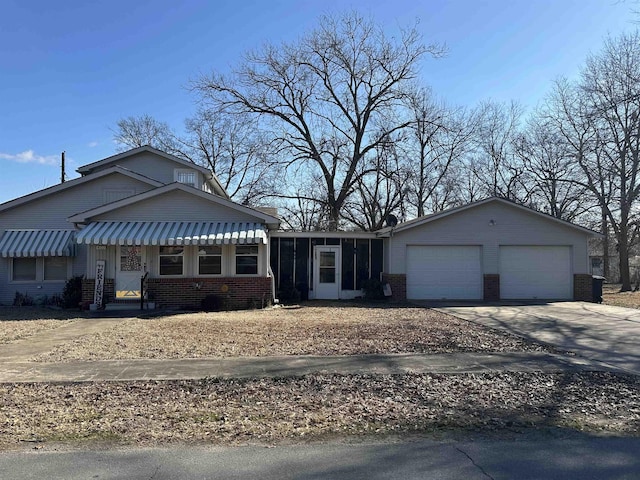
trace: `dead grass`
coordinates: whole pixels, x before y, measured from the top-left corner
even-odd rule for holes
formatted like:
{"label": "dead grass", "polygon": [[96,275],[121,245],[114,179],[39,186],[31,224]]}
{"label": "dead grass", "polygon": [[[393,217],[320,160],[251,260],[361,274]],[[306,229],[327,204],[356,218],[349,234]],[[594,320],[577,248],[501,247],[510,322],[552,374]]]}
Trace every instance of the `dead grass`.
{"label": "dead grass", "polygon": [[72,319],[77,316],[79,312],[72,312],[34,307],[0,307],[0,344],[8,343],[17,340],[29,337],[44,331],[51,330],[72,322]]}
{"label": "dead grass", "polygon": [[148,319],[131,318],[99,333],[83,336],[71,342],[60,345],[50,352],[37,357],[35,361],[58,362],[77,360],[152,358],[156,359],[243,356],[310,355],[345,355],[387,353],[420,353],[538,351],[546,348],[511,335],[476,325],[436,311],[420,308],[349,306],[334,306],[304,306],[297,308],[277,308],[265,310],[211,313],[192,313]]}
{"label": "dead grass", "polygon": [[517,431],[528,428],[553,427],[628,435],[640,435],[640,381],[638,377],[603,373],[576,373],[556,374],[500,373],[445,375],[425,374],[397,375],[311,375],[300,378],[239,380],[205,379],[198,381],[86,383],[80,384],[24,384],[0,385],[3,406],[1,415],[0,448],[16,448],[25,442],[64,442],[71,445],[85,445],[92,442],[115,444],[158,445],[176,443],[208,443],[212,444],[267,443],[328,439],[333,437],[416,433],[427,434],[449,431]]}
{"label": "dead grass", "polygon": [[603,304],[624,307],[629,308],[640,309],[640,291],[636,292],[620,292],[620,284],[605,284],[603,287]]}

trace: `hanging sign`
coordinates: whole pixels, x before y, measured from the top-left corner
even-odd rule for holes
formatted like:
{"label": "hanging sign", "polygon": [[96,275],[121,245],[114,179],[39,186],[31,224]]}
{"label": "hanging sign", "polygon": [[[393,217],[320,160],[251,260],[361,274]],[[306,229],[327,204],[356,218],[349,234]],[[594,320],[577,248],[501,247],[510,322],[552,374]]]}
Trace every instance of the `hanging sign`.
{"label": "hanging sign", "polygon": [[104,284],[105,268],[105,260],[96,260],[96,274],[94,296],[94,304],[96,304],[97,308],[101,308],[103,301]]}

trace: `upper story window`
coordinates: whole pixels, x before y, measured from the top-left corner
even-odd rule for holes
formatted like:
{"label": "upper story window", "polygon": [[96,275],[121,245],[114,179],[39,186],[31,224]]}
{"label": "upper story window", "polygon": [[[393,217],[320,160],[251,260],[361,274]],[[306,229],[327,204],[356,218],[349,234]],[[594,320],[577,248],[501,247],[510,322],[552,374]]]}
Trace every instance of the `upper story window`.
{"label": "upper story window", "polygon": [[194,187],[197,187],[197,176],[195,170],[183,169],[176,169],[175,174],[175,180],[180,183]]}

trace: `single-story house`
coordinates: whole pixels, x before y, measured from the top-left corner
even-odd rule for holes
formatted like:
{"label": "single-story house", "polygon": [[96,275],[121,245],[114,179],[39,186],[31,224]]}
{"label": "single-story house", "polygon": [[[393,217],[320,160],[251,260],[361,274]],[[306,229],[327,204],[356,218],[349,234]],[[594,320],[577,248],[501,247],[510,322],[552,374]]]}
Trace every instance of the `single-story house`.
{"label": "single-story house", "polygon": [[268,304],[280,289],[295,288],[311,299],[345,299],[360,296],[363,282],[372,277],[389,283],[393,299],[459,299],[482,300],[517,299],[591,299],[591,281],[587,239],[597,233],[498,198],[491,198],[373,232],[280,232],[280,220],[272,209],[253,209],[232,201],[210,170],[145,145],[78,168],[81,177],[0,204],[0,304],[12,304],[17,292],[38,299],[59,295],[69,277],[83,276],[83,302],[106,304],[141,303],[141,299],[163,307],[197,307],[208,294],[218,295],[230,309]]}

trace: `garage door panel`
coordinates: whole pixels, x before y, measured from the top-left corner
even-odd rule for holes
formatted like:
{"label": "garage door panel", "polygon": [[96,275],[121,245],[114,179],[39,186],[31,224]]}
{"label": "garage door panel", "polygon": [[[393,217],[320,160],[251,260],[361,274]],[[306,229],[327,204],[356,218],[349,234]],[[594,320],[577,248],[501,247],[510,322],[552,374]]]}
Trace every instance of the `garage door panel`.
{"label": "garage door panel", "polygon": [[499,251],[500,295],[502,299],[572,299],[571,249],[567,246],[501,246]]}
{"label": "garage door panel", "polygon": [[407,246],[407,298],[412,299],[482,299],[481,250],[479,246]]}

